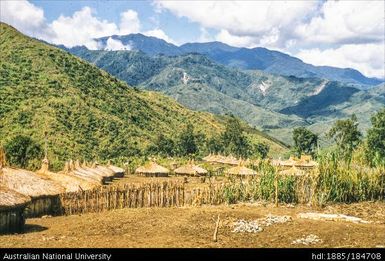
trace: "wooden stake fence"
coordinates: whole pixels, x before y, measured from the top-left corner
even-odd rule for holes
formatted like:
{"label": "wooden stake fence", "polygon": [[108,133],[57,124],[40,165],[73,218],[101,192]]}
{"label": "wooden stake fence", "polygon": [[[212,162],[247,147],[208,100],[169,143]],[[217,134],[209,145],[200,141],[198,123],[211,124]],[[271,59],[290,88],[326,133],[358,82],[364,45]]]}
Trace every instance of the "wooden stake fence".
{"label": "wooden stake fence", "polygon": [[93,190],[69,193],[62,194],[60,195],[62,211],[62,215],[82,214],[92,212],[100,212],[108,210],[127,208],[160,207],[179,207],[189,205],[195,206],[205,204],[219,204],[224,202],[222,195],[223,186],[219,185],[203,189],[195,189],[191,191],[186,191],[183,183],[164,182],[162,183],[150,183],[138,185],[126,185],[118,187],[114,186],[104,186]]}

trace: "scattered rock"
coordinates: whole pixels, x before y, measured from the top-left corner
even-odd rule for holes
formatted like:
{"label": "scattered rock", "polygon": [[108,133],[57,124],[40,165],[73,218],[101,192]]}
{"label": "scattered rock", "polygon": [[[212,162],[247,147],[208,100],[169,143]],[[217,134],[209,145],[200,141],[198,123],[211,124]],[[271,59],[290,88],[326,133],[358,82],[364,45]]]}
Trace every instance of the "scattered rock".
{"label": "scattered rock", "polygon": [[318,220],[337,221],[346,221],[356,223],[362,223],[366,224],[371,223],[370,221],[366,221],[360,218],[352,216],[348,216],[343,214],[335,214],[315,213],[299,213],[298,216],[300,218]]}
{"label": "scattered rock", "polygon": [[313,244],[322,243],[322,239],[320,239],[317,235],[311,234],[307,236],[299,239],[294,240],[292,243],[293,244],[298,244],[309,245]]}
{"label": "scattered rock", "polygon": [[263,228],[255,221],[237,220],[239,221],[234,222],[234,228],[232,232],[243,233],[243,232],[252,233],[257,233],[263,231]]}
{"label": "scattered rock", "polygon": [[233,226],[234,228],[232,232],[240,232],[257,233],[263,231],[263,228],[266,227],[270,226],[274,224],[279,224],[288,222],[292,220],[293,219],[289,216],[275,216],[270,214],[265,217],[266,218],[261,218],[256,220],[248,221],[242,219],[237,221],[233,222]]}
{"label": "scattered rock", "polygon": [[53,216],[49,215],[44,215],[40,218],[46,219],[44,218],[51,218]]}

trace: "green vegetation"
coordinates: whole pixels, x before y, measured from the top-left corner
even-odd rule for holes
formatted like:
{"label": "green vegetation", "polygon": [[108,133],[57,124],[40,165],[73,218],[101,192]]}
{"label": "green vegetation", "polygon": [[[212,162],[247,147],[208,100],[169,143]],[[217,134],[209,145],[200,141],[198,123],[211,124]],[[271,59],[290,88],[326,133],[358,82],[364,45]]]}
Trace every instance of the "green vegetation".
{"label": "green vegetation", "polygon": [[366,155],[370,165],[379,166],[385,166],[385,107],[376,114],[371,117],[372,127],[368,130],[367,137],[367,144]]}
{"label": "green vegetation", "polygon": [[303,127],[298,127],[300,128],[295,128],[293,131],[293,135],[294,145],[293,149],[297,156],[301,156],[301,154],[304,154],[315,155],[318,143],[318,136],[307,129]]}
{"label": "green vegetation", "polygon": [[362,133],[358,129],[358,125],[357,118],[355,114],[353,114],[350,119],[342,120],[337,120],[333,126],[328,133],[327,136],[333,138],[337,145],[339,155],[347,162],[351,161],[353,151],[355,150],[361,141]]}
{"label": "green vegetation", "polygon": [[[302,74],[303,78],[292,76],[282,76],[265,71],[236,69],[237,65],[230,67],[213,61],[222,60],[217,54],[208,59],[205,55],[174,53],[179,56],[149,55],[139,51],[91,51],[84,48],[74,48],[69,51],[103,69],[128,83],[137,85],[143,89],[160,91],[172,97],[182,104],[194,110],[211,112],[217,114],[232,114],[288,144],[292,144],[291,133],[293,128],[301,126],[305,127],[318,135],[327,132],[336,120],[346,118],[355,113],[359,122],[361,131],[366,131],[370,125],[370,115],[375,111],[383,107],[385,103],[385,85],[381,84],[368,90],[360,90],[362,86],[351,83],[325,80],[329,77],[314,78],[315,75]],[[330,146],[330,141],[320,136],[319,146]],[[280,64],[282,70],[295,70],[296,66],[292,68]],[[329,69],[323,68],[326,74],[330,73]],[[251,55],[251,60],[259,59]],[[233,64],[228,61],[223,64]]]}
{"label": "green vegetation", "polygon": [[7,142],[4,147],[7,157],[7,161],[9,164],[23,168],[36,168],[41,165],[40,161],[43,156],[43,150],[40,144],[28,136],[18,135]]}
{"label": "green vegetation", "polygon": [[[155,92],[141,91],[131,87],[94,66],[61,50],[25,36],[6,24],[0,23],[0,46],[1,50],[0,69],[0,145],[5,145],[17,136],[27,136],[41,145],[47,131],[48,151],[50,160],[55,170],[60,169],[68,158],[101,161],[109,159],[123,161],[130,156],[147,156],[147,148],[155,144],[160,134],[166,137],[176,137],[188,123],[196,126],[195,131],[209,138],[217,135],[224,130],[225,117],[217,117],[208,113],[191,111],[166,96]],[[254,131],[247,133],[254,139],[271,144],[275,152],[285,150],[285,147],[269,139],[266,135]]]}
{"label": "green vegetation", "polygon": [[384,168],[351,167],[339,161],[331,153],[327,153],[320,156],[319,167],[307,175],[298,176],[292,175],[279,175],[276,169],[268,164],[262,163],[254,167],[260,175],[250,179],[245,182],[241,182],[237,179],[231,179],[229,183],[223,188],[223,196],[227,203],[234,203],[244,201],[251,201],[264,200],[272,202],[275,200],[275,181],[277,178],[278,190],[278,202],[287,203],[309,203],[322,206],[327,203],[352,202],[376,200],[385,200],[385,172]]}

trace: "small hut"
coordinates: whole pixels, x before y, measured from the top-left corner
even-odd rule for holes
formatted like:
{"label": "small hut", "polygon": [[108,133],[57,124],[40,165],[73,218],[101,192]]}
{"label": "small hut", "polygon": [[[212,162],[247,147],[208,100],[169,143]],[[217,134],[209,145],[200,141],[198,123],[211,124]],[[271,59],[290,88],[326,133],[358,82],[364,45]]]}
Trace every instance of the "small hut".
{"label": "small hut", "polygon": [[241,165],[235,167],[233,167],[229,169],[226,171],[225,172],[226,175],[234,175],[242,177],[249,176],[253,176],[257,175],[257,172],[254,170]]}
{"label": "small hut", "polygon": [[301,176],[306,174],[306,172],[304,170],[300,169],[295,166],[293,166],[289,169],[286,169],[279,172],[277,173],[284,176]]}
{"label": "small hut", "polygon": [[93,182],[97,182],[100,184],[107,184],[111,181],[112,181],[114,174],[112,170],[108,169],[97,169],[96,163],[94,163],[91,167],[87,166],[84,164],[81,166],[79,161],[77,159],[74,163],[71,159],[69,162],[66,162],[64,169],[61,173],[70,175],[75,176],[88,181]]}
{"label": "small hut", "polygon": [[215,155],[212,155],[210,152],[210,154],[202,158],[204,160],[202,161],[210,162],[214,162],[215,160]]}
{"label": "small hut", "polygon": [[114,172],[114,177],[121,178],[123,178],[125,173],[125,170],[122,168],[109,164],[108,163],[107,168],[108,168]]}
{"label": "small hut", "polygon": [[76,192],[80,190],[90,190],[100,185],[98,182],[94,181],[88,181],[79,177],[62,173],[54,173],[49,171],[49,162],[47,158],[46,158],[42,160],[42,165],[41,169],[36,172],[42,178],[51,180],[65,188],[65,192]]}
{"label": "small hut", "polygon": [[136,174],[141,175],[148,177],[164,177],[168,176],[169,172],[170,172],[167,168],[163,167],[152,161],[142,166],[137,168],[135,171]]}
{"label": "small hut", "polygon": [[208,173],[207,170],[204,169],[194,164],[194,162],[189,162],[189,163],[174,170],[175,174],[179,175],[196,176],[204,176]]}
{"label": "small hut", "polygon": [[231,155],[226,157],[219,163],[221,163],[229,165],[235,165],[235,166],[240,164],[240,160],[239,160],[233,156]]}
{"label": "small hut", "polygon": [[46,178],[43,178],[33,172],[21,169],[7,167],[2,169],[0,176],[0,184],[19,193],[29,196],[32,200],[28,206],[27,217],[38,217],[44,215],[54,215],[60,212],[61,208],[59,194],[64,193],[65,189],[58,184]]}
{"label": "small hut", "polygon": [[287,160],[283,161],[281,160],[277,160],[273,162],[273,165],[278,167],[279,169],[284,170],[288,170],[292,168],[293,167],[299,168],[304,170],[308,170],[313,168],[317,166],[318,164],[314,161],[312,160],[311,156],[307,155],[302,155],[301,158],[297,158],[292,156]]}
{"label": "small hut", "polygon": [[4,186],[0,186],[0,234],[18,232],[22,232],[24,228],[25,221],[24,212],[26,205],[31,202],[30,197],[26,196],[8,188]]}

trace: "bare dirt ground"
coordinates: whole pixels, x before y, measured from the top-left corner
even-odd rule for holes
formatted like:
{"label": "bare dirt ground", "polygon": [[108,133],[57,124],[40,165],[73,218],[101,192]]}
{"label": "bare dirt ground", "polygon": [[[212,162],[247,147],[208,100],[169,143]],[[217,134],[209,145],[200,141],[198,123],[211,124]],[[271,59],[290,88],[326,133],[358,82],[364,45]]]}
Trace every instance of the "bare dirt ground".
{"label": "bare dirt ground", "polygon": [[[367,202],[365,203],[331,205],[321,209],[302,205],[282,205],[277,208],[270,204],[261,203],[177,208],[158,208],[124,209],[100,213],[35,219],[27,219],[26,233],[0,236],[0,247],[52,247],[56,248],[73,247],[88,247],[97,248],[120,247],[191,247],[198,248],[245,247],[249,248],[272,247],[309,247],[302,244],[291,244],[294,240],[305,237],[311,234],[318,236],[322,241],[308,246],[313,247],[385,247],[385,202]],[[292,217],[292,221],[285,223],[272,225],[257,233],[235,233],[232,226],[233,222],[240,219],[253,220],[264,217],[269,214],[276,215],[287,215]],[[298,218],[297,214],[302,212],[318,212],[353,215],[373,223],[367,224],[359,224],[342,221],[319,221]],[[221,215],[217,243],[212,240],[217,214]]]}

